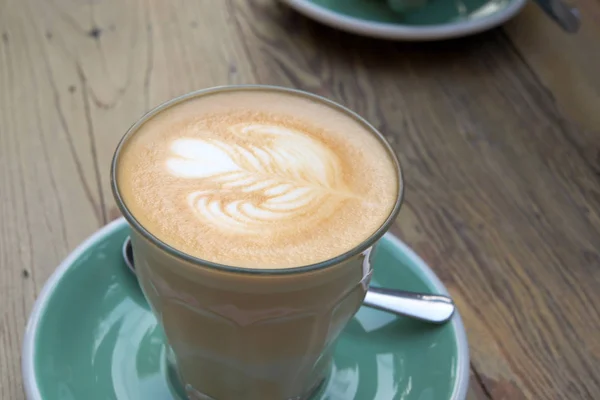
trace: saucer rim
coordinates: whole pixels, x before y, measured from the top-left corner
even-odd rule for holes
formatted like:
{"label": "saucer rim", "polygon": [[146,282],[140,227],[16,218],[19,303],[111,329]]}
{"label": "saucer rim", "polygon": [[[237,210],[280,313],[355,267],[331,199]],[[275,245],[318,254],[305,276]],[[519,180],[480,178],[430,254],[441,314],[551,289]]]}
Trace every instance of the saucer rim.
{"label": "saucer rim", "polygon": [[451,39],[472,35],[494,28],[504,23],[519,13],[526,4],[527,0],[508,0],[512,2],[504,9],[482,18],[443,24],[435,24],[424,26],[417,26],[370,21],[355,17],[344,15],[317,4],[309,0],[279,0],[283,3],[294,9],[298,12],[323,24],[348,32],[364,36],[381,39],[404,41],[427,41]]}
{"label": "saucer rim", "polygon": [[[25,395],[28,400],[43,400],[37,381],[35,366],[35,342],[39,324],[49,301],[55,289],[68,270],[80,256],[99,241],[127,224],[125,218],[121,217],[106,225],[91,235],[85,240],[62,261],[45,283],[35,302],[26,326],[22,349],[22,372]],[[458,364],[454,388],[450,400],[464,400],[468,391],[470,359],[466,333],[460,314],[457,309],[451,322],[455,331],[457,350]],[[388,232],[384,237],[392,242],[409,258],[416,267],[422,270],[426,278],[436,290],[443,294],[448,295],[447,289],[431,269],[415,252],[396,236]]]}

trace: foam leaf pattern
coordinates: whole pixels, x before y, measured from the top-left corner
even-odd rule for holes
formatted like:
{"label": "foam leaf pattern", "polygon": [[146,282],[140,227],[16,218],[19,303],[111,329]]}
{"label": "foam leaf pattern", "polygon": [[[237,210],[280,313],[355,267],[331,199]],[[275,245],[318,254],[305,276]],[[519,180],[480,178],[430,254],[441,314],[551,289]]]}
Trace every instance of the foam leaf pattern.
{"label": "foam leaf pattern", "polygon": [[343,169],[339,158],[327,145],[301,132],[279,126],[255,124],[229,127],[231,140],[216,139],[209,133],[193,138],[181,138],[174,141],[171,147],[171,155],[166,162],[168,169],[172,175],[185,179],[198,180],[198,187],[187,195],[187,203],[198,217],[214,226],[241,233],[259,232],[267,227],[274,232],[292,228],[301,220],[304,224],[329,217],[339,203],[357,197],[348,190],[343,181]]}

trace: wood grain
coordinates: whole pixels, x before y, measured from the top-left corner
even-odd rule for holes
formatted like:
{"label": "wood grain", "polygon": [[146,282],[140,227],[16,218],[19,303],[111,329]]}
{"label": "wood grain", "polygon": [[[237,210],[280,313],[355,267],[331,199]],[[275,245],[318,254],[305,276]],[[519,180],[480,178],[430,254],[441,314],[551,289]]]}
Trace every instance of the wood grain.
{"label": "wood grain", "polygon": [[565,117],[579,124],[585,129],[598,132],[600,125],[600,116],[595,106],[600,98],[600,41],[600,4],[595,0],[580,0],[575,3],[581,13],[582,23],[580,31],[575,35],[566,34],[537,7],[533,3],[526,6],[523,12],[505,26],[505,31],[520,53],[554,97],[557,106]]}
{"label": "wood grain", "polygon": [[528,5],[519,16],[505,26],[505,30],[511,41],[550,95],[557,115],[557,124],[573,128],[567,129],[568,137],[593,169],[600,174],[600,155],[597,150],[600,146],[600,114],[597,109],[600,98],[600,22],[600,3],[595,0],[579,0],[575,4],[581,12],[582,26],[577,35],[567,35],[533,4]]}
{"label": "wood grain", "polygon": [[[394,229],[436,270],[455,298],[467,327],[472,359],[470,399],[600,399],[600,309],[597,292],[600,287],[600,166],[597,161],[600,100],[597,63],[597,27],[586,27],[580,36],[564,38],[531,7],[505,29],[445,43],[400,44],[359,38],[317,25],[271,0],[186,1],[134,0],[128,1],[0,0],[0,289],[0,399],[23,399],[19,358],[24,325],[35,296],[57,263],[86,236],[117,215],[109,188],[109,165],[114,147],[126,129],[146,110],[172,97],[199,88],[223,84],[258,83],[295,87],[325,95],[354,109],[376,125],[390,141],[403,163],[407,185],[406,202]],[[583,3],[592,21],[597,21],[597,4],[587,0]],[[562,48],[570,57],[556,61]],[[552,35],[546,44],[541,34]]]}
{"label": "wood grain", "polygon": [[63,75],[51,67],[56,60],[47,49],[43,33],[35,31],[30,9],[19,1],[1,1],[0,7],[0,135],[0,268],[0,399],[18,399],[23,397],[20,369],[20,347],[24,326],[34,299],[49,274],[70,249],[102,224],[99,186],[94,174],[95,166],[89,155],[94,145],[85,131],[85,123],[80,117],[82,104],[76,93],[71,93],[60,83]]}

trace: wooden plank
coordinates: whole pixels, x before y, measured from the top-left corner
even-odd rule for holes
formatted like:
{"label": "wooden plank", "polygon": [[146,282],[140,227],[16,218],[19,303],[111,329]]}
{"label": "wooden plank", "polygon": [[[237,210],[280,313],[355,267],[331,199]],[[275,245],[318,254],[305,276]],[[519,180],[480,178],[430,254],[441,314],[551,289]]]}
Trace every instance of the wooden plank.
{"label": "wooden plank", "polygon": [[319,26],[282,7],[273,7],[270,1],[236,2],[236,16],[259,82],[295,86],[332,97],[363,114],[387,135],[403,162],[407,184],[406,202],[395,230],[427,260],[449,286],[463,314],[471,343],[473,365],[491,398],[570,398],[591,399],[600,394],[599,355],[600,312],[594,299],[600,283],[598,249],[600,245],[598,179],[568,138],[581,132],[576,127],[563,125],[550,96],[500,31],[458,41],[427,44],[395,44],[359,38]]}
{"label": "wooden plank", "polygon": [[84,237],[91,233],[102,224],[100,200],[94,165],[88,154],[94,145],[86,133],[82,101],[79,93],[70,91],[59,70],[63,66],[49,46],[43,32],[33,23],[31,10],[19,1],[3,0],[0,5],[0,222],[0,330],[0,399],[22,399],[20,364],[21,340],[27,317],[34,299],[47,277],[64,256]]}
{"label": "wooden plank", "polygon": [[578,147],[594,171],[600,172],[600,114],[598,105],[600,101],[600,25],[600,3],[595,0],[578,0],[575,4],[580,10],[582,21],[581,29],[577,34],[571,35],[564,32],[537,7],[533,3],[526,6],[523,12],[505,26],[506,33],[523,58],[539,78],[542,84],[553,95],[555,112],[562,115],[559,124],[578,128],[571,131],[570,138]]}

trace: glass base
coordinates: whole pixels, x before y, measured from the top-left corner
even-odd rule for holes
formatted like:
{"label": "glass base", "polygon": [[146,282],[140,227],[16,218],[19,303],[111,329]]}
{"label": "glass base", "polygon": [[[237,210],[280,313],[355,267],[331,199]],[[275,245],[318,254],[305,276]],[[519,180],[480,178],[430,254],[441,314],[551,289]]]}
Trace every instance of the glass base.
{"label": "glass base", "polygon": [[[175,364],[173,354],[168,350],[166,358],[166,367],[167,379],[170,390],[175,400],[224,400],[222,399],[216,399],[200,392],[189,385],[184,385],[181,379]],[[310,400],[319,398],[319,394],[325,386],[329,374],[327,374],[313,387],[307,391],[307,394],[286,399],[280,399],[283,400]]]}

